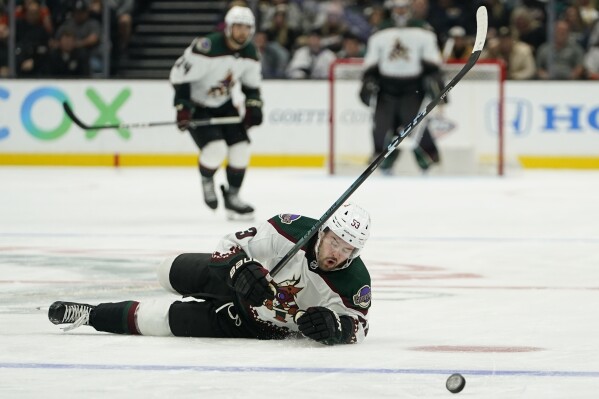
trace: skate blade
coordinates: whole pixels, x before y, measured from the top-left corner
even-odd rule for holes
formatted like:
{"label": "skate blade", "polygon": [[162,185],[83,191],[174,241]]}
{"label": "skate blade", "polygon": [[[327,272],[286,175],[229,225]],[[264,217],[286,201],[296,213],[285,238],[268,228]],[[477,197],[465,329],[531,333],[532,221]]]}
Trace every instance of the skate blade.
{"label": "skate blade", "polygon": [[252,211],[251,213],[241,214],[233,211],[227,210],[226,212],[227,218],[228,220],[233,221],[250,221],[254,220],[254,214]]}

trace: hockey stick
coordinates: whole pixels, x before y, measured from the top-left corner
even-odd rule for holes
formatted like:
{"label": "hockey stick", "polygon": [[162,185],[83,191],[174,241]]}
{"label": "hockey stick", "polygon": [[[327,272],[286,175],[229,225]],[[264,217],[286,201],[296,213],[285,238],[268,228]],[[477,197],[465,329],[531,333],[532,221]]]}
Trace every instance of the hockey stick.
{"label": "hockey stick", "polygon": [[378,167],[397,147],[423,119],[429,113],[444,99],[453,88],[470,70],[476,63],[480,55],[486,39],[488,21],[486,8],[482,6],[478,8],[476,16],[477,22],[477,30],[475,42],[473,50],[466,64],[442,90],[439,96],[433,100],[420,112],[416,116],[394,139],[389,145],[385,152],[381,153],[340,197],[334,203],[322,216],[297,242],[283,257],[270,272],[271,276],[275,276],[301,248],[305,246],[312,237],[317,231],[332,215]]}
{"label": "hockey stick", "polygon": [[[153,122],[110,124],[104,125],[88,125],[82,122],[75,114],[70,106],[67,102],[63,102],[63,107],[65,112],[74,123],[84,130],[115,129],[121,129],[142,128],[173,125],[177,125],[176,121]],[[189,120],[189,126],[194,127],[200,126],[217,125],[234,124],[241,123],[241,118],[238,116],[232,116],[230,117],[218,117],[206,119],[194,120]]]}

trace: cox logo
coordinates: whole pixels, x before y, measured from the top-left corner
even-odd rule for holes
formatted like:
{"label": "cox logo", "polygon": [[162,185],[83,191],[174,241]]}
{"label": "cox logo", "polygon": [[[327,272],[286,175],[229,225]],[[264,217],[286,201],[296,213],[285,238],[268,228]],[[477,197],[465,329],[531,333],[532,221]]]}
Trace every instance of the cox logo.
{"label": "cox logo", "polygon": [[[0,127],[0,140],[4,139],[4,138],[8,137],[9,133],[9,129],[5,127]],[[4,100],[8,99],[9,95],[9,92],[1,87],[0,88],[0,100]]]}
{"label": "cox logo", "polygon": [[[57,87],[41,87],[31,91],[24,99],[20,111],[20,119],[23,126],[28,133],[40,140],[54,140],[64,135],[72,125],[72,121],[65,113],[57,126],[50,128],[45,128],[41,127],[35,123],[32,117],[34,107],[40,100],[44,100],[49,98],[56,101],[60,104],[70,101],[66,94]],[[86,96],[98,111],[99,117],[91,124],[95,125],[112,124],[117,124],[121,123],[117,115],[118,110],[120,109],[131,95],[131,91],[128,87],[120,91],[112,102],[107,103],[100,97],[97,91],[92,88],[88,88],[85,92]],[[10,92],[0,86],[0,100],[4,101],[8,100],[10,96]],[[8,127],[0,126],[0,140],[9,136],[10,132]],[[120,136],[126,139],[130,138],[130,132],[126,129],[118,129],[117,131]],[[88,130],[86,133],[87,138],[92,139],[99,133],[95,130]]]}

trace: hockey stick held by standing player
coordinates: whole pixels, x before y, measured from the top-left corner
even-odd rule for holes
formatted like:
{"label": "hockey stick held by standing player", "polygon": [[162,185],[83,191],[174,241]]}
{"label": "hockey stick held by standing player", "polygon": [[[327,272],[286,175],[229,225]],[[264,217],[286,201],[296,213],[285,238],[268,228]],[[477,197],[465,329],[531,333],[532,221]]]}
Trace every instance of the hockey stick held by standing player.
{"label": "hockey stick held by standing player", "polygon": [[270,272],[270,275],[274,277],[302,247],[304,247],[307,243],[318,230],[333,214],[336,210],[340,208],[357,189],[379,166],[397,147],[410,133],[439,103],[443,101],[448,94],[459,81],[469,72],[479,59],[482,50],[487,36],[488,20],[487,11],[485,7],[481,5],[476,12],[477,29],[474,47],[472,52],[466,64],[441,91],[439,95],[434,99],[420,112],[415,117],[412,121],[396,135],[385,151],[375,158],[367,168],[307,232],[283,257]]}
{"label": "hockey stick held by standing player", "polygon": [[[67,102],[63,102],[63,108],[65,112],[73,122],[83,130],[117,129],[145,128],[162,126],[177,125],[178,121],[147,122],[133,123],[108,124],[106,125],[89,125],[82,122],[75,114],[71,107]],[[189,120],[189,126],[195,127],[200,126],[218,125],[237,124],[243,122],[240,116],[232,116],[230,117],[218,117],[206,119],[194,120]]]}

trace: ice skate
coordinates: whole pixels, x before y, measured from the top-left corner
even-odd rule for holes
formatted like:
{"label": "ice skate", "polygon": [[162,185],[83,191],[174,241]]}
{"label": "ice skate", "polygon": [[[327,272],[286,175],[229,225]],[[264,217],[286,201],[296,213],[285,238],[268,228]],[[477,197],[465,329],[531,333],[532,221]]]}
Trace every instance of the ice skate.
{"label": "ice skate", "polygon": [[433,164],[438,163],[438,157],[436,160],[432,158],[424,151],[419,148],[415,148],[414,151],[415,158],[418,164],[418,165],[423,173],[426,173]]}
{"label": "ice skate", "polygon": [[238,193],[239,189],[231,188],[227,189],[224,185],[221,185],[221,189],[223,194],[225,207],[227,214],[227,218],[230,220],[253,220],[254,216],[254,208],[240,199]]}
{"label": "ice skate", "polygon": [[96,307],[91,305],[71,302],[58,301],[49,306],[48,317],[53,324],[71,324],[70,326],[63,328],[64,331],[68,331],[83,325],[89,325],[89,320],[90,312]]}
{"label": "ice skate", "polygon": [[213,178],[202,177],[202,186],[205,204],[210,208],[214,210],[218,207],[218,200],[216,192]]}

